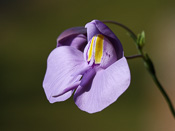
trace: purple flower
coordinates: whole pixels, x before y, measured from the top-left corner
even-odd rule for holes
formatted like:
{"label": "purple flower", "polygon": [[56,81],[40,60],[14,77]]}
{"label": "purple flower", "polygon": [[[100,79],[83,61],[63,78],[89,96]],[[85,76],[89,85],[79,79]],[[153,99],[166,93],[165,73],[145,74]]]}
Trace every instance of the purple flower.
{"label": "purple flower", "polygon": [[[104,24],[100,21],[95,20],[85,25],[86,29],[82,27],[69,29],[64,32],[58,37],[57,44],[58,47],[52,51],[48,58],[47,63],[47,69],[43,83],[43,86],[48,100],[51,103],[63,101],[70,97],[75,90],[74,96],[74,100],[76,104],[80,109],[89,113],[93,113],[98,112],[102,110],[117,100],[120,95],[127,89],[130,83],[130,71],[125,57],[124,56],[122,45],[118,39],[110,29]],[[84,52],[81,51],[84,50]]]}

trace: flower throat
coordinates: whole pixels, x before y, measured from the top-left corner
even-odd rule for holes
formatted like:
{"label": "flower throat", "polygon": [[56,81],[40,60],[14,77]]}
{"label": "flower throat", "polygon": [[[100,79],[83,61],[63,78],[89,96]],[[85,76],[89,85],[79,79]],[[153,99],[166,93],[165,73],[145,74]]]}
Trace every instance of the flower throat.
{"label": "flower throat", "polygon": [[88,63],[91,59],[95,60],[95,64],[100,64],[102,59],[103,53],[103,48],[104,36],[100,34],[95,36],[94,36],[91,41],[90,46],[88,50]]}

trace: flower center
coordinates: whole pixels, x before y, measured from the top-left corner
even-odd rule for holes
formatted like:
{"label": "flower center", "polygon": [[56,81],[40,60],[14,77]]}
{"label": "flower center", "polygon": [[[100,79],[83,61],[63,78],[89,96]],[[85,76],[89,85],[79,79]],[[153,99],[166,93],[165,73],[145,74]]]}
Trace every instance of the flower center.
{"label": "flower center", "polygon": [[88,55],[87,53],[88,57],[88,62],[92,60],[92,59],[95,60],[95,64],[100,64],[102,59],[103,54],[103,50],[104,36],[100,34],[95,36],[94,36],[91,41],[90,44],[90,46],[88,50]]}
{"label": "flower center", "polygon": [[85,48],[84,53],[84,57],[87,62],[89,66],[96,67],[100,67],[105,69],[106,68],[116,61],[117,59],[116,53],[114,48],[112,44],[106,37],[101,34],[96,34],[98,35],[93,36],[91,40],[88,43]]}

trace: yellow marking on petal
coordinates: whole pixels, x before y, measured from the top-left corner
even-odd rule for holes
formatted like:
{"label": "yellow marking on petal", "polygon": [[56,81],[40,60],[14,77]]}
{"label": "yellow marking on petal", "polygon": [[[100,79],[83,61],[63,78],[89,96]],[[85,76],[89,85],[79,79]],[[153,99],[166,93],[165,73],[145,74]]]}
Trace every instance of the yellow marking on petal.
{"label": "yellow marking on petal", "polygon": [[92,57],[93,51],[93,46],[95,38],[95,36],[94,36],[91,41],[89,50],[88,51],[88,61],[90,61]]}
{"label": "yellow marking on petal", "polygon": [[100,35],[97,36],[95,50],[95,64],[100,64],[101,62],[101,61],[103,54],[103,48],[104,36],[100,34]]}

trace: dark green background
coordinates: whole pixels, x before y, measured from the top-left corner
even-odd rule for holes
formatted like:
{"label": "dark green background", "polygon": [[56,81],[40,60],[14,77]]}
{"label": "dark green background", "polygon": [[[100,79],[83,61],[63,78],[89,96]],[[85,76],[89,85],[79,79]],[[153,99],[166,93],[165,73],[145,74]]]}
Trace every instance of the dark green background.
{"label": "dark green background", "polygon": [[[50,104],[47,100],[42,85],[43,80],[46,68],[46,61],[49,54],[56,46],[56,38],[61,32],[68,28],[76,26],[82,26],[94,19],[105,20],[114,20],[124,24],[131,28],[136,33],[140,33],[143,29],[146,33],[146,45],[145,49],[150,55],[154,62],[157,72],[158,77],[164,86],[175,106],[175,62],[174,58],[175,54],[175,1],[171,0],[149,0],[145,1],[137,0],[72,0],[52,0],[48,1],[40,0],[33,0],[27,1],[23,0],[0,0],[0,79],[0,96],[1,100],[0,119],[0,130],[5,131],[22,131],[41,130],[48,131],[53,130],[66,131],[70,130],[75,131],[136,131],[175,131],[175,122],[165,101],[144,67],[142,61],[138,59],[128,61],[130,67],[132,78],[131,84],[127,91],[113,104],[101,112],[94,114],[88,114],[78,109],[72,98],[64,102]],[[126,31],[114,25],[109,25],[122,42],[126,56],[138,53],[131,38],[126,35]]]}

